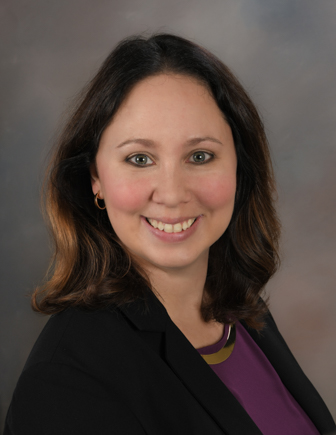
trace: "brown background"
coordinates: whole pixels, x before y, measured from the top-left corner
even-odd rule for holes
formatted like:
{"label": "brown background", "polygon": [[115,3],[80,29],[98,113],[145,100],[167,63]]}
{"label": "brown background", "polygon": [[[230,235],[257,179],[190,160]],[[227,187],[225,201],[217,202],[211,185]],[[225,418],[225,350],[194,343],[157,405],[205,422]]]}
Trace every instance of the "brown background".
{"label": "brown background", "polygon": [[47,234],[39,209],[39,191],[46,157],[61,116],[75,94],[94,73],[108,53],[121,38],[137,32],[171,31],[196,41],[213,51],[233,69],[246,87],[262,113],[270,140],[279,191],[279,209],[283,224],[283,264],[279,273],[268,285],[273,313],[281,330],[297,359],[336,417],[336,346],[335,341],[336,319],[335,187],[336,179],[335,131],[336,99],[335,85],[336,73],[336,0],[117,0],[0,0],[0,96],[1,255],[0,332],[1,336],[0,373],[0,428],[3,422],[15,383],[30,350],[46,319],[30,311],[27,295],[42,280],[50,255]]}

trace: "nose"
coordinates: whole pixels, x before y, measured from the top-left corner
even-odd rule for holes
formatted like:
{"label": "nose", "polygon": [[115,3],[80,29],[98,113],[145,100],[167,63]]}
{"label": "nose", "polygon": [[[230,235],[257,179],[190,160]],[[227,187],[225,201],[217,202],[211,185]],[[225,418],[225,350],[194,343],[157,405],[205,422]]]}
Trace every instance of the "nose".
{"label": "nose", "polygon": [[152,196],[152,200],[158,204],[171,208],[178,206],[179,204],[189,202],[192,197],[187,175],[183,169],[184,168],[168,165],[159,169],[155,182]]}

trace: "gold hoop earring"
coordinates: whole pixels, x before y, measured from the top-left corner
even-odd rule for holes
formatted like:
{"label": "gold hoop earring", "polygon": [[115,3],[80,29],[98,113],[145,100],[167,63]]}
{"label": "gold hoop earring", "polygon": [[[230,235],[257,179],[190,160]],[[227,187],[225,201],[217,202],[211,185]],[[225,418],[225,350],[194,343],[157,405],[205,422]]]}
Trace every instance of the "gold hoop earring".
{"label": "gold hoop earring", "polygon": [[98,202],[98,199],[102,200],[103,199],[99,197],[99,195],[100,191],[99,191],[95,194],[94,198],[94,202],[97,208],[101,209],[99,210],[103,210],[107,207],[106,206],[105,204],[104,207],[101,207]]}

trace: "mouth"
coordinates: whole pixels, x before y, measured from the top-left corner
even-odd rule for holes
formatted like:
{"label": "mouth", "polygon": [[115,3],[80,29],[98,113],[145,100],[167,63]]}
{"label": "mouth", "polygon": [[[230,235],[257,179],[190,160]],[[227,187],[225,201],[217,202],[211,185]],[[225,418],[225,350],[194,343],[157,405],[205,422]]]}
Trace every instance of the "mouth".
{"label": "mouth", "polygon": [[146,218],[147,222],[154,228],[167,233],[179,233],[187,230],[194,224],[197,219],[197,217],[193,218],[192,218],[181,221],[174,224],[165,223],[156,219]]}

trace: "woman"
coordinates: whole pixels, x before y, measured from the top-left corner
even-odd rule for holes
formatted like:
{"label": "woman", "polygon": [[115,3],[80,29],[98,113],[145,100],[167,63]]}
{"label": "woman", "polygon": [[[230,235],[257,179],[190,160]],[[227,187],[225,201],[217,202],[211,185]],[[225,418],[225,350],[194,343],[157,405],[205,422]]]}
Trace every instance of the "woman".
{"label": "woman", "polygon": [[149,38],[137,37],[125,40],[112,52],[88,87],[62,135],[50,167],[46,200],[56,247],[51,279],[33,295],[33,309],[52,315],[33,349],[20,378],[8,413],[5,434],[170,434],[282,434],[309,435],[333,431],[335,425],[321,398],[302,372],[278,331],[265,303],[260,296],[264,286],[276,270],[278,261],[277,246],[279,227],[273,204],[274,185],[267,144],[262,124],[254,106],[238,81],[218,59],[202,48],[184,39],[171,35],[157,35]]}

